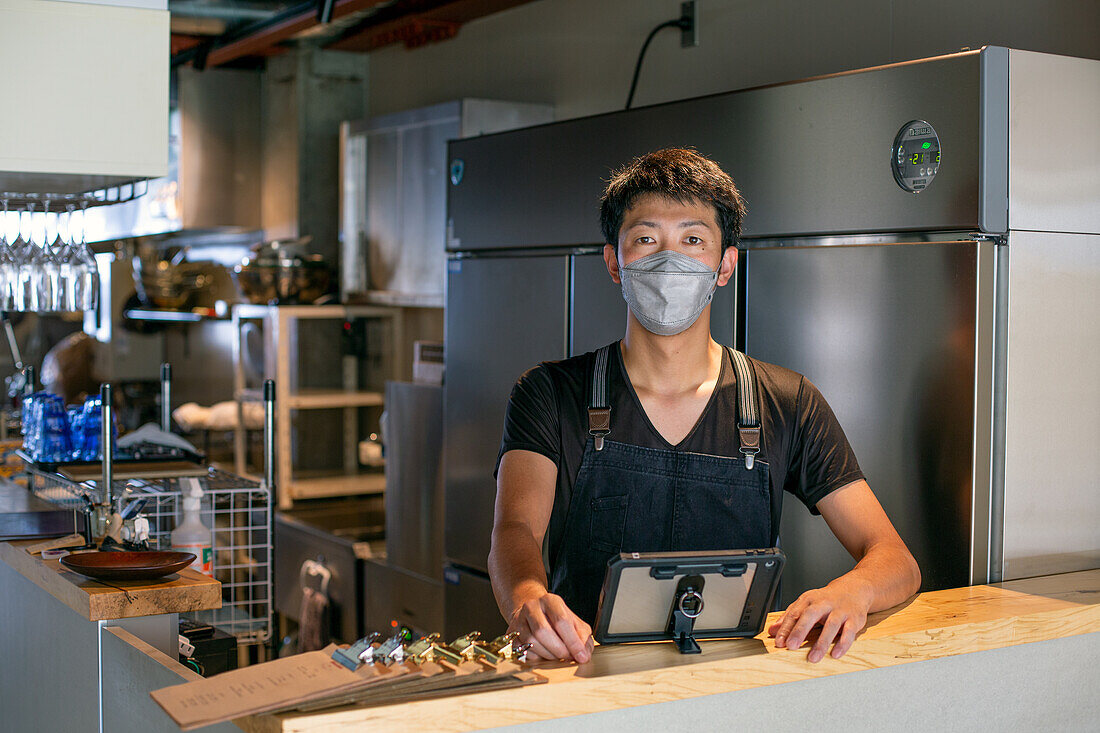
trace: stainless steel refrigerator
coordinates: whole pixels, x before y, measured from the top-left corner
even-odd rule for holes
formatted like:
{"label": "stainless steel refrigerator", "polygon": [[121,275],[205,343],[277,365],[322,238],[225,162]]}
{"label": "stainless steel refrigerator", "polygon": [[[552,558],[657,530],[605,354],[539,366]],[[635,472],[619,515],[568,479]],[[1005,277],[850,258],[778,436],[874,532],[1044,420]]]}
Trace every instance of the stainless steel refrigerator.
{"label": "stainless steel refrigerator", "polygon": [[[625,307],[599,261],[598,198],[609,171],[637,155],[666,146],[692,146],[719,162],[736,180],[749,205],[739,275],[712,310],[735,343],[752,356],[800,371],[821,389],[841,421],[870,484],[923,568],[924,590],[1100,566],[1100,450],[1100,298],[1100,138],[1094,132],[1100,113],[1100,62],[989,47],[981,50],[586,118],[451,142],[445,396],[446,614],[487,626],[495,611],[485,572],[495,490],[492,476],[506,401],[515,378],[538,361],[584,352],[622,336]],[[850,569],[853,563],[820,518],[787,499],[778,540],[790,557],[781,593],[783,602]]]}

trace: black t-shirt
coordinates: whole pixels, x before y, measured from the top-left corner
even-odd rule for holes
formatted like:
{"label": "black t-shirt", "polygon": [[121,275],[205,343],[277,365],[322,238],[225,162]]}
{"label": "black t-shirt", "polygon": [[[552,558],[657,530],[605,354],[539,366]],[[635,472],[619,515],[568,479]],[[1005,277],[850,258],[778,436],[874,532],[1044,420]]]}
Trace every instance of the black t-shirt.
{"label": "black t-shirt", "polygon": [[[816,515],[816,503],[833,491],[863,477],[854,454],[832,410],[816,387],[799,373],[754,359],[761,410],[761,452],[757,458],[769,464],[773,532],[778,530],[784,490],[796,496]],[[546,537],[547,547],[556,548],[563,533],[566,514],[588,435],[588,396],[595,351],[568,359],[541,363],[518,378],[507,404],[502,442],[496,465],[507,451],[521,449],[544,454],[558,466],[556,495]],[[725,349],[718,384],[693,430],[676,446],[669,444],[652,425],[624,371],[619,344],[614,344],[608,367],[608,393],[611,410],[611,440],[638,446],[731,457],[739,457],[736,374],[729,353]]]}

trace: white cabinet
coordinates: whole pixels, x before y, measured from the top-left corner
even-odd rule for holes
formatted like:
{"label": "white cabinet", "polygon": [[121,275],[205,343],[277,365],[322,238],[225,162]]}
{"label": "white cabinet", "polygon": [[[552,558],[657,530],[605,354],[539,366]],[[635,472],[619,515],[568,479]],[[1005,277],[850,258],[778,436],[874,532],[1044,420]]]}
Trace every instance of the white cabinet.
{"label": "white cabinet", "polygon": [[56,2],[52,0],[0,0],[0,192],[74,193],[92,190],[139,178],[151,178],[166,175],[168,154],[169,14],[164,1],[127,0],[127,4]]}

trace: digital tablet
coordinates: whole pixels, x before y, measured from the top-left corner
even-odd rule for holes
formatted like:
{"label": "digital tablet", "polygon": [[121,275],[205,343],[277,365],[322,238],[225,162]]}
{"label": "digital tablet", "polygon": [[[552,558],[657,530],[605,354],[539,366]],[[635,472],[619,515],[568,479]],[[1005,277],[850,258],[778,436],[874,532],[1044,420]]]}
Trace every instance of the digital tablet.
{"label": "digital tablet", "polygon": [[624,553],[610,559],[599,602],[594,637],[600,644],[639,641],[674,640],[685,654],[699,652],[694,638],[752,637],[762,632],[786,557],[778,548],[762,549],[696,552]]}

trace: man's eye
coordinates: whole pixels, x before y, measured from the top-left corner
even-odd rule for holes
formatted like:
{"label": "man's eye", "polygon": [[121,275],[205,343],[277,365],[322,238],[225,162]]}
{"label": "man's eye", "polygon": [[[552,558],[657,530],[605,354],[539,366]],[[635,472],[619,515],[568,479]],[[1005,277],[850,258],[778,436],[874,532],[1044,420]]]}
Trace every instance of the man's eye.
{"label": "man's eye", "polygon": [[688,244],[697,245],[702,244],[703,240],[696,236],[689,236],[686,240]]}
{"label": "man's eye", "polygon": [[654,239],[649,236],[640,236],[636,241],[643,244],[653,243]]}

